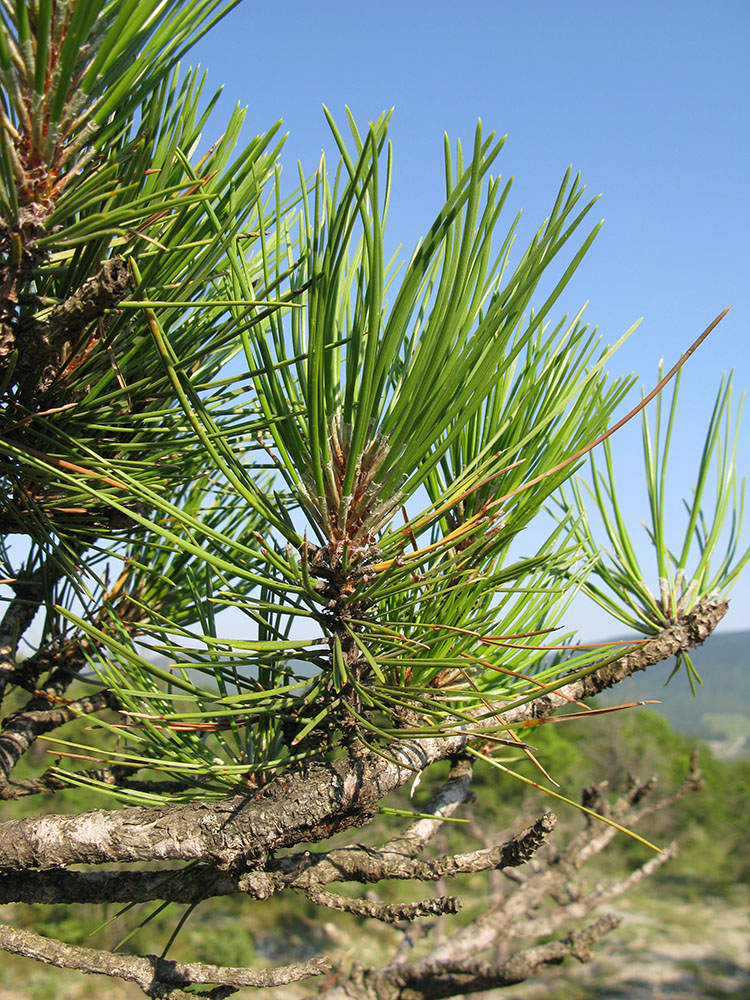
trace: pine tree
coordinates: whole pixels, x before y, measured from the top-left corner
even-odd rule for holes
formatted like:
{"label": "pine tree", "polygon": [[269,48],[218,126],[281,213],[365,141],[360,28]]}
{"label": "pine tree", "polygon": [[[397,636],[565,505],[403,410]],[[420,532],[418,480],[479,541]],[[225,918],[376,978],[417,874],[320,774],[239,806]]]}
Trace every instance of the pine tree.
{"label": "pine tree", "polygon": [[[646,405],[613,422],[635,380],[607,374],[613,352],[582,319],[555,316],[558,299],[597,233],[580,179],[566,173],[548,216],[522,254],[510,253],[515,227],[503,213],[510,185],[492,175],[503,144],[478,127],[471,152],[445,144],[446,201],[407,263],[385,260],[384,237],[391,169],[387,114],[361,131],[348,114],[348,136],[328,117],[339,160],[289,188],[281,180],[279,125],[240,146],[241,109],[207,152],[200,143],[217,98],[204,99],[205,78],[178,65],[192,43],[225,11],[217,0],[33,0],[0,6],[0,170],[0,460],[5,612],[0,629],[0,692],[8,706],[0,734],[0,793],[7,803],[40,802],[30,815],[0,822],[1,901],[78,903],[177,900],[192,908],[208,898],[241,893],[258,900],[293,889],[318,905],[394,923],[457,911],[455,896],[396,903],[332,892],[331,883],[411,878],[422,882],[522,865],[541,852],[556,822],[551,813],[486,849],[423,859],[422,852],[469,796],[473,761],[491,763],[500,788],[514,777],[564,799],[526,737],[553,713],[591,714],[587,699],[636,671],[676,657],[692,675],[689,650],[712,632],[726,611],[726,593],[749,556],[740,551],[731,382],[717,393],[682,543],[668,541],[664,474],[678,395],[663,420],[659,394],[721,315],[656,386],[656,424],[643,423],[657,589],[650,590],[618,504],[609,435]],[[413,961],[405,947],[385,967],[348,969],[328,990],[364,997],[446,997],[515,983],[571,954],[581,958],[617,921],[606,916],[573,930],[592,908],[559,893],[574,870],[644,812],[642,782],[611,803],[596,789],[579,806],[590,820],[579,836],[514,882],[514,892]],[[216,998],[244,985],[282,985],[327,970],[327,959],[256,970],[173,962],[70,945],[20,928],[2,927],[0,947],[56,965],[135,980],[148,996],[181,997],[190,984],[213,984]],[[589,647],[559,630],[572,597],[583,590],[642,638]],[[382,802],[439,761],[451,761],[447,778],[421,816]],[[392,815],[392,834],[376,847],[326,842],[380,814]],[[597,444],[605,451],[588,492],[575,473]],[[520,557],[531,522],[549,524],[544,542]],[[80,811],[58,813],[55,796],[78,789]],[[519,947],[498,960],[481,957],[501,939]],[[713,511],[704,510],[707,477],[719,482]],[[603,519],[603,544],[587,518],[591,508]],[[528,947],[533,942],[565,927],[566,938]],[[682,789],[700,784],[696,766]]]}

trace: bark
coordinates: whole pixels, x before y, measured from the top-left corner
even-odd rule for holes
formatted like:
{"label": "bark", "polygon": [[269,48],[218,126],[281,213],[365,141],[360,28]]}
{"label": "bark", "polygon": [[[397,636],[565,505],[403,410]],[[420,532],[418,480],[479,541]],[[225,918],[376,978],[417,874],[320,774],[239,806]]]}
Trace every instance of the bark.
{"label": "bark", "polygon": [[[238,796],[211,803],[197,802],[170,808],[132,808],[110,811],[100,810],[71,816],[53,815],[38,819],[11,821],[0,824],[0,869],[19,869],[57,867],[79,863],[133,862],[155,860],[209,861],[220,868],[229,868],[238,861],[251,867],[262,861],[270,850],[326,838],[353,825],[360,825],[374,816],[378,801],[394,786],[392,772],[383,780],[377,765],[382,759],[373,755],[368,759],[333,762],[280,778],[252,796]],[[418,748],[405,747],[402,753],[406,774],[409,760],[423,762]]]}
{"label": "bark", "polygon": [[559,964],[570,956],[584,962],[590,961],[593,947],[601,938],[619,925],[619,919],[608,914],[586,928],[571,933],[566,939],[520,951],[507,961],[498,963],[482,961],[459,963],[448,962],[424,966],[418,972],[411,966],[400,966],[375,977],[369,970],[355,968],[349,981],[340,990],[326,992],[326,1000],[337,1000],[346,997],[368,1000],[432,1000],[502,988],[525,981],[546,966]]}
{"label": "bark", "polygon": [[271,987],[291,983],[312,976],[322,975],[330,969],[329,961],[322,958],[269,970],[254,970],[208,965],[200,963],[177,963],[154,955],[130,956],[70,945],[27,931],[0,924],[0,947],[4,950],[59,967],[112,976],[137,983],[148,996],[194,996],[196,994],[174,993],[175,987],[210,983],[231,986]]}
{"label": "bark", "polygon": [[[287,888],[315,893],[330,883],[349,881],[365,884],[391,879],[429,882],[471,873],[520,867],[532,858],[547,841],[556,824],[554,814],[546,813],[532,825],[505,843],[489,849],[427,860],[411,858],[387,845],[379,849],[355,847],[313,854],[306,852],[268,860],[264,868],[233,876],[210,866],[162,869],[148,872],[109,871],[99,872],[74,872],[63,869],[18,872],[6,871],[0,883],[0,903],[22,902],[71,903],[139,902],[162,899],[185,903],[195,903],[210,897],[240,893],[260,899]],[[353,908],[335,905],[337,909]]]}
{"label": "bark", "polygon": [[111,691],[103,690],[75,700],[67,700],[62,704],[53,704],[61,699],[61,695],[53,694],[47,686],[41,697],[33,698],[22,708],[8,716],[3,722],[0,734],[0,798],[14,798],[9,780],[13,768],[39,735],[49,732],[82,715],[118,707],[118,702]]}
{"label": "bark", "polygon": [[31,624],[45,598],[45,574],[41,569],[24,579],[16,581],[13,585],[14,596],[7,608],[0,624],[0,701],[8,683],[14,683],[13,676],[17,674],[18,668],[16,654],[19,642]]}
{"label": "bark", "polygon": [[114,307],[123,299],[131,287],[132,279],[127,265],[123,258],[116,256],[103,262],[98,273],[89,279],[66,300],[53,308],[44,322],[36,322],[35,332],[39,340],[47,345],[59,344],[63,339],[75,338],[86,326],[104,315],[105,311]]}

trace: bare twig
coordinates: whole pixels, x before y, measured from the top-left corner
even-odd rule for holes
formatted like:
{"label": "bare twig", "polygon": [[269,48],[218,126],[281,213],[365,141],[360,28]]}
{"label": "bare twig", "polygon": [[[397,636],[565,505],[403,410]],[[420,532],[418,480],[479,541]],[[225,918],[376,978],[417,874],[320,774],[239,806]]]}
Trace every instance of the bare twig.
{"label": "bare twig", "polygon": [[434,881],[464,874],[519,866],[527,862],[545,842],[557,823],[553,813],[547,813],[530,827],[503,844],[487,849],[434,859],[423,860],[407,857],[391,846],[379,850],[363,848],[342,849],[323,856],[320,861],[314,856],[308,868],[294,879],[292,886],[297,887],[333,881],[357,881],[361,883],[376,882],[385,879],[415,879],[421,881]]}
{"label": "bare twig", "polygon": [[44,566],[26,579],[17,581],[13,586],[14,595],[7,608],[0,624],[0,701],[6,687],[17,669],[16,654],[19,642],[31,624],[44,600],[47,581]]}
{"label": "bare twig", "polygon": [[307,897],[316,904],[337,910],[371,918],[390,923],[396,923],[402,921],[411,921],[420,917],[441,915],[446,913],[455,914],[460,910],[462,903],[457,897],[433,897],[413,902],[390,904],[368,899],[355,899],[325,890],[315,886],[310,886],[304,890]]}
{"label": "bare twig", "polygon": [[53,966],[119,978],[137,983],[146,994],[153,997],[176,996],[171,992],[177,987],[210,983],[234,987],[270,987],[284,985],[329,972],[330,964],[326,958],[316,958],[309,961],[267,970],[255,970],[208,965],[200,963],[179,963],[152,955],[142,956],[129,956],[72,945],[0,923],[0,948]]}
{"label": "bare twig", "polygon": [[0,798],[16,798],[9,778],[13,768],[38,737],[84,715],[107,709],[115,709],[119,703],[110,689],[103,689],[86,696],[59,704],[53,704],[60,696],[51,694],[45,690],[3,721],[0,737]]}
{"label": "bare twig", "polygon": [[472,799],[471,783],[473,772],[473,759],[467,755],[458,754],[451,759],[451,765],[447,781],[430,800],[424,809],[425,816],[410,824],[408,828],[381,848],[381,853],[398,853],[406,857],[415,857],[442,826],[445,818],[452,816],[459,806]]}
{"label": "bare twig", "polygon": [[570,956],[582,962],[590,961],[593,947],[600,938],[618,926],[619,919],[608,914],[586,928],[571,933],[565,940],[553,942],[518,952],[507,961],[502,963],[446,960],[437,962],[392,966],[376,971],[356,966],[344,986],[326,993],[326,1000],[337,1000],[346,996],[375,1000],[433,1000],[505,987],[525,981],[542,967],[560,963]]}

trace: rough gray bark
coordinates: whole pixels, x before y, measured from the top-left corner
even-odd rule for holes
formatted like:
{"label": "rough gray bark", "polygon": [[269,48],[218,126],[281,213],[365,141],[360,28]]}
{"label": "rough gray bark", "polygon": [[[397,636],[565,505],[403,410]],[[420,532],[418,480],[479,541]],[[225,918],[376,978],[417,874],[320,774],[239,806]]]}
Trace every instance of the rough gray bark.
{"label": "rough gray bark", "polygon": [[213,966],[200,963],[177,963],[154,955],[140,956],[128,956],[77,946],[67,945],[32,932],[0,924],[0,949],[25,956],[57,967],[112,976],[137,983],[149,997],[195,997],[176,988],[196,984],[216,984],[232,987],[271,987],[291,983],[313,976],[321,975],[330,970],[330,963],[323,958],[269,970],[258,970]]}
{"label": "rough gray bark", "polygon": [[346,997],[373,1000],[390,1000],[395,997],[411,1000],[439,1000],[443,998],[480,992],[515,985],[528,979],[545,966],[558,965],[570,956],[582,962],[591,961],[593,947],[601,937],[613,930],[619,925],[620,920],[610,914],[599,919],[587,927],[573,932],[564,940],[521,950],[504,962],[474,961],[462,961],[426,964],[419,969],[405,964],[380,974],[361,967],[355,967],[346,985],[324,994],[327,1000],[342,1000]]}
{"label": "rough gray bark", "polygon": [[73,872],[58,868],[40,871],[26,870],[22,872],[5,871],[0,886],[0,903],[22,902],[73,903],[131,902],[161,899],[190,903],[216,896],[243,893],[254,898],[265,898],[285,888],[316,892],[329,883],[350,881],[365,884],[394,879],[428,882],[476,872],[514,868],[525,864],[543,846],[556,824],[554,814],[546,813],[530,827],[504,843],[488,849],[428,860],[410,857],[409,851],[416,853],[425,846],[416,839],[412,848],[409,834],[380,848],[349,847],[315,854],[306,851],[268,860],[262,871],[248,871],[233,877],[211,866],[191,867],[185,880],[186,869],[173,868],[144,872]]}

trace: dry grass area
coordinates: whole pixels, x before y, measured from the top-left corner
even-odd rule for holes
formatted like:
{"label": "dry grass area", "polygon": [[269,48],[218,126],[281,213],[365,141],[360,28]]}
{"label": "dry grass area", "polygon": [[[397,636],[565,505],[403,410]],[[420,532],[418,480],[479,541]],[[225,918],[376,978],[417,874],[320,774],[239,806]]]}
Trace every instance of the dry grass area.
{"label": "dry grass area", "polygon": [[547,1000],[711,1000],[746,1000],[750,995],[750,893],[745,886],[725,898],[687,903],[643,895],[637,899],[625,899],[610,909],[622,916],[623,922],[591,964],[586,966],[567,965],[564,972],[552,971],[536,982],[495,993],[492,1000],[536,1000],[543,997]]}

